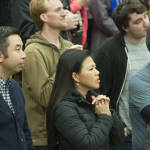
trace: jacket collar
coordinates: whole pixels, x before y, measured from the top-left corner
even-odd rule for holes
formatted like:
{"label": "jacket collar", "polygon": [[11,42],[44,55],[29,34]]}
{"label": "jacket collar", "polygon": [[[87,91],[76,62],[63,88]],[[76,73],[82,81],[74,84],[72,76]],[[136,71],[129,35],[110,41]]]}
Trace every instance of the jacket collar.
{"label": "jacket collar", "polygon": [[91,96],[97,96],[98,94],[97,93],[93,91],[89,91],[86,96],[86,98],[83,97],[80,92],[79,92],[75,89],[74,89],[71,94],[71,98],[74,102],[74,100],[78,103],[83,104],[92,105],[92,101]]}
{"label": "jacket collar", "polygon": [[121,33],[116,34],[115,37],[117,40],[118,41],[120,41],[120,43],[123,47],[127,46],[125,45],[124,34],[120,32]]}

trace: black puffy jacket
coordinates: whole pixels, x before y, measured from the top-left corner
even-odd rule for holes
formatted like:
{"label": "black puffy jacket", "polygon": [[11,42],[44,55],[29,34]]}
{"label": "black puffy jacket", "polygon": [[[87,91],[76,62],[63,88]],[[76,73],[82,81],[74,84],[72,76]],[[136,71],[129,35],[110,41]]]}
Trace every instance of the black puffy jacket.
{"label": "black puffy jacket", "polygon": [[96,115],[94,112],[94,108],[90,101],[91,99],[87,98],[87,100],[83,98],[81,94],[76,91],[74,91],[71,96],[65,99],[56,107],[54,123],[58,133],[61,150],[109,150],[109,143],[116,145],[121,143],[123,141],[124,137],[123,128],[122,124],[113,110],[112,112],[112,116],[109,116],[105,114]]}

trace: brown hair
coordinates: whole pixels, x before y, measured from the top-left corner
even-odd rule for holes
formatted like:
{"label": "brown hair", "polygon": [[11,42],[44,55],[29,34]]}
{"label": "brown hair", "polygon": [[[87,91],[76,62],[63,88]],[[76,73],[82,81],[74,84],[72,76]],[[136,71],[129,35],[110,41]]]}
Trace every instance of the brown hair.
{"label": "brown hair", "polygon": [[37,27],[40,31],[43,25],[43,21],[40,19],[40,15],[45,12],[47,11],[47,9],[45,3],[47,0],[31,0],[30,5],[29,3],[30,14],[34,22],[36,27]]}
{"label": "brown hair", "polygon": [[145,12],[146,12],[146,7],[145,9],[144,5],[139,2],[125,2],[125,1],[121,3],[115,10],[113,14],[113,17],[114,21],[121,32],[125,33],[125,30],[124,32],[123,28],[127,28],[129,24],[130,16],[129,18],[130,14],[134,13],[141,14]]}

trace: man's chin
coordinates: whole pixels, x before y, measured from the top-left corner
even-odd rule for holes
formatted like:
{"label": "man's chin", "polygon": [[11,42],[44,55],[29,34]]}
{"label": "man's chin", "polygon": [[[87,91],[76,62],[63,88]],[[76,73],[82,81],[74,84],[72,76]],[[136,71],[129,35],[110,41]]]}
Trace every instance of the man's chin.
{"label": "man's chin", "polygon": [[67,26],[68,25],[64,23],[63,25],[62,23],[62,26],[60,28],[61,31],[66,30]]}
{"label": "man's chin", "polygon": [[13,73],[16,74],[22,72],[23,68],[20,68]]}

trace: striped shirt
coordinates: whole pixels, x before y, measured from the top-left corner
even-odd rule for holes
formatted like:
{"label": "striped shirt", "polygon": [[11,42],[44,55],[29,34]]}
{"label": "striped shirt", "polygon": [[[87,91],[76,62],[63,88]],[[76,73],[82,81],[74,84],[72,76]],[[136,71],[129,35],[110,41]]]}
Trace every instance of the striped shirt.
{"label": "striped shirt", "polygon": [[131,123],[129,116],[129,106],[128,89],[128,84],[130,79],[133,75],[137,71],[140,69],[149,62],[150,62],[150,53],[147,48],[146,45],[145,38],[141,43],[137,44],[134,44],[129,41],[126,39],[125,38],[125,43],[127,47],[128,51],[127,53],[128,57],[128,65],[127,72],[125,80],[123,89],[121,95],[119,103],[119,113],[122,120],[126,125],[128,128],[128,129],[132,130]]}

